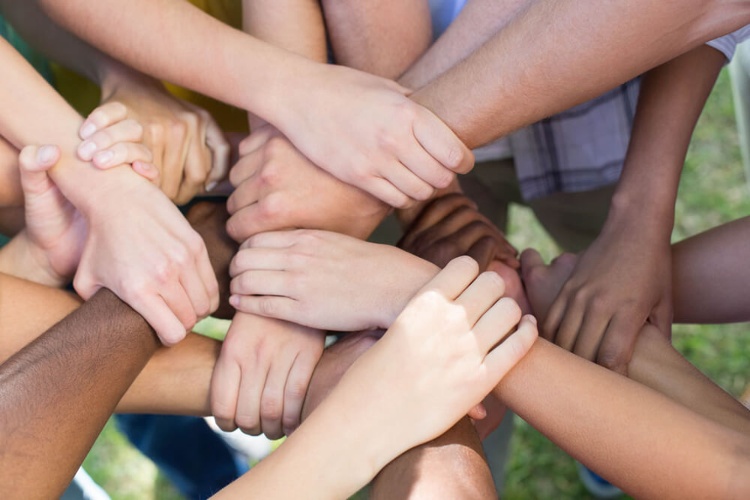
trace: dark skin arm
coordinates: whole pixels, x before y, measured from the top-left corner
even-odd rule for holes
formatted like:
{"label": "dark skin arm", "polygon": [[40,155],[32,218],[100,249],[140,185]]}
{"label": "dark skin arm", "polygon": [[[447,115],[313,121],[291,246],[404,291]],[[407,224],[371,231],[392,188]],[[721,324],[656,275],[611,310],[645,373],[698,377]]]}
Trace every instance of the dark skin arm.
{"label": "dark skin arm", "polygon": [[[108,290],[102,289],[79,308],[14,355],[0,366],[0,415],[0,440],[3,452],[0,459],[0,496],[4,498],[52,498],[60,495],[70,482],[78,467],[125,392],[160,346],[158,339],[143,318]],[[230,246],[222,246],[225,237],[215,231],[211,238],[206,230],[212,227],[222,228],[223,224],[212,217],[227,217],[223,207],[202,205],[191,210],[197,228],[219,253],[233,252]],[[227,257],[213,260],[215,271],[227,268]]]}

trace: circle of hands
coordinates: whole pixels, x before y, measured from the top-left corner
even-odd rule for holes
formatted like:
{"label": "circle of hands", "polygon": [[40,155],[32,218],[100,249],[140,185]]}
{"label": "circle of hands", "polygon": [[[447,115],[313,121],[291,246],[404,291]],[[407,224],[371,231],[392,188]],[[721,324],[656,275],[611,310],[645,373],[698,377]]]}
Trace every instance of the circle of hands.
{"label": "circle of hands", "polygon": [[[625,371],[638,328],[653,316],[657,324],[670,314],[662,286],[650,297],[634,299],[622,287],[601,285],[608,280],[621,283],[624,278],[604,264],[614,259],[627,262],[611,243],[616,238],[605,234],[578,258],[566,253],[547,267],[538,253],[529,249],[518,259],[516,250],[455,184],[407,211],[405,234],[397,247],[362,242],[392,209],[370,193],[346,183],[314,164],[274,127],[266,125],[239,145],[240,158],[228,174],[234,190],[227,201],[228,220],[214,224],[213,232],[226,232],[241,245],[226,268],[232,281],[222,292],[236,312],[216,367],[211,390],[212,408],[220,427],[276,437],[290,434],[379,336],[371,332],[391,329],[380,343],[420,342],[423,362],[412,364],[426,383],[464,383],[481,391],[463,391],[465,399],[453,405],[474,418],[481,436],[489,433],[501,420],[503,411],[496,401],[482,399],[532,346],[537,330],[531,311],[539,318],[542,336],[584,357]],[[165,253],[177,256],[176,267],[142,253],[121,264],[137,277],[157,267],[157,281],[168,284],[178,273],[180,285],[161,297],[160,308],[147,308],[149,282],[120,290],[119,296],[144,315],[166,345],[176,343],[201,318],[218,308],[219,285],[208,261],[206,245],[165,196],[152,194],[158,185],[176,201],[191,197],[203,185],[214,187],[227,170],[219,164],[206,169],[186,165],[176,177],[186,179],[182,188],[167,171],[162,151],[158,160],[143,143],[145,131],[119,102],[107,102],[82,124],[79,157],[103,169],[125,164],[133,171],[123,191],[134,199],[162,200],[156,217],[128,208],[128,216],[137,219],[138,235],[125,230],[115,238],[102,237],[102,229],[118,218],[106,205],[95,214],[77,210],[62,194],[47,172],[64,159],[56,146],[28,146],[19,157],[27,223],[25,233],[30,255],[43,271],[48,284],[62,285],[76,274],[75,287],[84,298],[111,281],[92,270],[103,245],[123,243],[128,237],[149,238],[149,229],[171,227]],[[466,370],[463,376],[447,381],[429,369],[431,360]],[[649,272],[658,258],[631,267],[643,288],[661,274]],[[365,333],[353,334],[323,356],[326,331]],[[226,164],[229,147],[204,127],[204,143],[212,142]],[[385,356],[371,355],[358,365],[383,373]],[[613,313],[611,305],[625,302],[630,311]],[[474,351],[457,345],[461,333]],[[475,378],[479,367],[486,367],[480,385]],[[164,237],[153,243],[164,248]]]}

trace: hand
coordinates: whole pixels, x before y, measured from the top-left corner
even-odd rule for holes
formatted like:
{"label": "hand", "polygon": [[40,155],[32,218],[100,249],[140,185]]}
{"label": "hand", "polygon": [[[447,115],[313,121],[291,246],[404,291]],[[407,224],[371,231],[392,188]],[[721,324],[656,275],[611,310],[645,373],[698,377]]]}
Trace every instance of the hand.
{"label": "hand", "polygon": [[230,266],[232,281],[230,303],[240,311],[271,317],[326,330],[347,331],[388,327],[418,289],[436,274],[438,269],[431,264],[394,247],[365,242],[343,235],[324,231],[299,230],[265,233],[252,237],[244,244]]}
{"label": "hand", "polygon": [[227,225],[228,232],[236,240],[240,242],[259,232],[291,228],[322,229],[343,233],[363,239],[369,236],[389,211],[388,207],[363,191],[342,182],[313,164],[298,151],[290,142],[271,126],[263,126],[240,145],[241,160],[231,169],[230,180],[236,189],[228,201],[228,208],[232,216]]}
{"label": "hand", "polygon": [[171,345],[181,340],[198,319],[207,315],[218,307],[218,287],[203,240],[190,226],[174,205],[156,187],[125,169],[117,168],[101,175],[101,182],[96,192],[91,193],[84,212],[89,226],[89,232],[74,281],[75,290],[86,300],[100,288],[108,288],[145,318],[154,329],[164,344]]}
{"label": "hand", "polygon": [[479,212],[476,206],[471,200],[461,193],[450,193],[429,202],[407,229],[398,246],[441,267],[445,266],[451,259],[463,255],[469,255],[479,263],[481,269],[485,270],[493,260],[498,260],[513,268],[517,268],[519,264],[516,258],[517,251],[505,238],[504,234]]}
{"label": "hand", "polygon": [[623,374],[632,354],[637,336],[646,321],[651,322],[667,336],[671,336],[671,253],[669,235],[653,235],[641,228],[628,228],[605,226],[604,231],[591,246],[579,256],[573,273],[562,288],[557,298],[551,306],[546,320],[542,325],[542,333],[547,339],[580,356]]}
{"label": "hand", "polygon": [[[127,108],[127,116],[143,125],[143,142],[153,155],[153,162],[160,174],[158,185],[169,198],[178,204],[184,204],[204,189],[210,191],[227,175],[229,156],[229,146],[220,128],[208,112],[170,95],[159,82],[146,77],[129,75],[111,79],[103,85],[103,103],[119,102]],[[85,121],[81,128],[81,139],[92,139],[99,128],[99,123],[91,118]]]}
{"label": "hand", "polygon": [[573,273],[577,262],[577,257],[570,253],[564,253],[555,258],[549,265],[545,264],[540,254],[534,249],[526,249],[521,255],[521,265],[522,277],[531,309],[536,318],[542,323],[546,321],[550,308],[563,286]]}
{"label": "hand", "polygon": [[368,434],[389,436],[384,446],[398,448],[387,451],[395,454],[439,436],[481,401],[513,366],[528,352],[537,336],[535,322],[529,315],[522,320],[520,309],[511,299],[501,298],[504,286],[495,273],[484,273],[476,279],[479,266],[469,258],[462,257],[453,261],[421,290],[382,338],[355,362],[318,410],[338,404],[343,408],[356,408],[359,415],[379,418],[363,418],[361,423]]}
{"label": "hand", "polygon": [[289,434],[299,425],[303,403],[311,376],[323,350],[325,336],[322,332],[288,323],[251,316],[238,312],[235,316],[223,345],[211,382],[211,407],[219,427],[228,432],[239,427],[245,432],[254,435],[263,433],[271,439],[278,439],[284,434]]}
{"label": "hand", "polygon": [[48,170],[56,164],[60,157],[60,150],[54,146],[27,146],[20,152],[19,161],[21,185],[24,193],[26,226],[22,234],[28,241],[27,252],[34,260],[41,279],[37,281],[50,286],[62,286],[71,280],[80,260],[87,232],[85,221],[79,212],[70,204],[47,174]]}
{"label": "hand", "polygon": [[403,208],[418,200],[426,200],[439,188],[447,187],[456,173],[467,173],[473,165],[473,154],[436,115],[407,98],[408,90],[391,81],[339,66],[317,64],[308,66],[310,70],[299,78],[305,83],[288,90],[283,106],[279,108],[279,120],[265,119],[278,127],[307,158],[342,181],[360,188],[391,206]]}
{"label": "hand", "polygon": [[152,163],[153,159],[151,152],[142,142],[143,138],[143,126],[135,120],[127,118],[128,110],[124,105],[118,102],[110,102],[96,108],[87,118],[79,129],[79,135],[83,141],[77,148],[78,158],[87,162],[91,162],[100,169],[105,169],[126,164],[132,165],[133,170],[154,183],[159,181],[159,172]]}

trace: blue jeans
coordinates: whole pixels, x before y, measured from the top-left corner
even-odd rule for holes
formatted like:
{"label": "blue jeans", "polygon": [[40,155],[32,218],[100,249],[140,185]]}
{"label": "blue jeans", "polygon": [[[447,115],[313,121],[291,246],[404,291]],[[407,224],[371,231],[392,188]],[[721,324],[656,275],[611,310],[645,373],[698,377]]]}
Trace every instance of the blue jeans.
{"label": "blue jeans", "polygon": [[136,448],[153,461],[157,466],[187,498],[194,499],[206,498],[212,495],[247,471],[248,467],[234,453],[228,446],[206,423],[202,418],[178,416],[150,415],[119,415],[116,417],[118,426]]}

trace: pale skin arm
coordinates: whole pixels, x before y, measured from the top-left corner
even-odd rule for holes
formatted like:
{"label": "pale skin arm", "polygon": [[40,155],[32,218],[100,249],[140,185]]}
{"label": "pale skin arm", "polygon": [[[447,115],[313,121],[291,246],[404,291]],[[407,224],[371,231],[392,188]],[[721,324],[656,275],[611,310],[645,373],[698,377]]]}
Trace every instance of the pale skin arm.
{"label": "pale skin arm", "polygon": [[[93,5],[84,1],[39,0],[50,16],[102,50],[148,74],[177,83],[252,112],[278,128],[311,160],[346,182],[356,185],[393,206],[407,206],[415,200],[429,197],[434,189],[449,185],[454,172],[464,172],[471,168],[472,155],[436,117],[407,98],[405,89],[391,82],[339,67],[316,63],[227,27],[189,4],[178,0],[139,0],[127,2],[128,9],[121,0],[107,0]],[[118,36],[108,27],[112,24],[129,26],[132,36],[127,39]]]}
{"label": "pale skin arm", "polygon": [[584,358],[597,362],[608,368],[623,372],[632,353],[636,336],[647,319],[656,325],[666,337],[670,336],[672,315],[671,292],[670,238],[674,220],[674,209],[680,176],[693,130],[725,59],[722,53],[708,46],[703,45],[649,72],[643,80],[629,148],[605,226],[596,241],[580,255],[575,271],[562,289],[543,325],[543,337]]}

